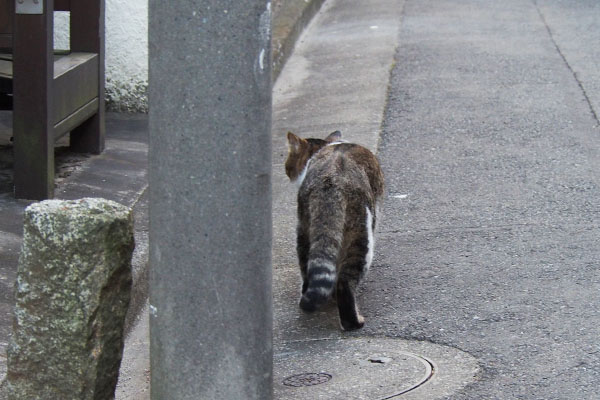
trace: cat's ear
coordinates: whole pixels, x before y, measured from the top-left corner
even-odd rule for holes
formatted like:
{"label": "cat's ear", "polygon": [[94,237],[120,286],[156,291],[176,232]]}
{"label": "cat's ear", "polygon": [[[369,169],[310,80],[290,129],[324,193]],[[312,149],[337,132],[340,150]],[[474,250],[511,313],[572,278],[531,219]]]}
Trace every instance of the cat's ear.
{"label": "cat's ear", "polygon": [[331,142],[340,141],[342,137],[342,135],[340,131],[335,131],[328,135],[325,139],[325,141],[331,143]]}
{"label": "cat's ear", "polygon": [[305,142],[305,140],[299,137],[293,133],[288,131],[287,135],[288,143],[288,147],[289,151],[293,152],[297,152],[301,149],[302,142]]}

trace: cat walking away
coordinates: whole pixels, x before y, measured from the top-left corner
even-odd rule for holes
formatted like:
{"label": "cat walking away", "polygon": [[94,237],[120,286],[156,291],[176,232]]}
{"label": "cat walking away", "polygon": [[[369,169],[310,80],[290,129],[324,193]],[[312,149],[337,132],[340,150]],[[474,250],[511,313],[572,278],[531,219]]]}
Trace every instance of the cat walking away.
{"label": "cat walking away", "polygon": [[364,318],[359,312],[356,301],[357,286],[368,270],[373,257],[375,227],[377,216],[378,203],[382,198],[384,187],[383,175],[377,159],[369,150],[359,145],[342,141],[340,131],[335,131],[324,139],[301,138],[290,132],[287,135],[289,151],[285,166],[287,176],[298,184],[298,203],[297,250],[303,283],[300,307],[307,312],[314,311],[335,293],[341,325],[344,330],[360,329],[364,324]]}

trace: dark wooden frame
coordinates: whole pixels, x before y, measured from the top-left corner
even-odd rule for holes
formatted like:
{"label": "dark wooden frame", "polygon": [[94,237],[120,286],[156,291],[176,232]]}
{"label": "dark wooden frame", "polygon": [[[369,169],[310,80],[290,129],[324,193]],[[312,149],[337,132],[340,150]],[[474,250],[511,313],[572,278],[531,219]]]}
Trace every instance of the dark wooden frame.
{"label": "dark wooden frame", "polygon": [[[104,0],[43,0],[43,15],[13,14],[12,26],[14,174],[15,197],[38,200],[54,197],[54,145],[57,139],[70,132],[70,147],[75,151],[99,154],[104,148]],[[55,60],[53,45],[53,14],[54,10],[71,12],[70,35],[70,53]],[[6,46],[8,35],[0,29],[0,47]],[[13,0],[0,0],[11,2],[3,5],[14,8]]]}

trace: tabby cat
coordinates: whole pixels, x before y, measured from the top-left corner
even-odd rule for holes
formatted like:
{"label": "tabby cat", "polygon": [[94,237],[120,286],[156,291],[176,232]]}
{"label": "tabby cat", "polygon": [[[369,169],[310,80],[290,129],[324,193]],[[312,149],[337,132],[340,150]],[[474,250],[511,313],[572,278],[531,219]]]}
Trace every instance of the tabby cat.
{"label": "tabby cat", "polygon": [[359,283],[369,269],[373,257],[374,237],[378,203],[383,195],[383,175],[376,157],[367,149],[359,145],[342,141],[340,131],[332,133],[323,140],[311,138],[303,139],[288,131],[287,135],[289,151],[285,166],[287,176],[299,186],[297,198],[298,202],[297,250],[303,283],[300,307],[307,312],[314,311],[335,293],[341,325],[344,330],[360,329],[364,324],[364,318],[359,312],[356,302],[356,290]]}

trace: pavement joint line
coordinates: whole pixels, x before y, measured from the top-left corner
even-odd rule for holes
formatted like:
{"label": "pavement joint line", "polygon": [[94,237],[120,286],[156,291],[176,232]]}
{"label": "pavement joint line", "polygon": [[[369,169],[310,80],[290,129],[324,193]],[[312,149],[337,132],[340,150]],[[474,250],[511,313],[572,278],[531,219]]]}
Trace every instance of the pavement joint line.
{"label": "pavement joint line", "polygon": [[[389,103],[390,99],[390,95],[392,88],[392,75],[398,61],[398,50],[401,44],[398,39],[394,48],[392,61],[389,67],[389,70],[387,84],[385,91],[385,98],[380,122],[377,133],[377,138],[374,150],[374,154],[377,155],[379,154],[380,147],[382,140],[382,135],[384,131],[387,118],[388,108]],[[399,16],[398,26],[401,26],[404,20],[405,16],[406,2],[402,2],[400,11]]]}
{"label": "pavement joint line", "polygon": [[[452,231],[461,231],[470,232],[485,231],[506,230],[510,230],[514,228],[527,227],[538,227],[555,229],[559,229],[568,226],[574,228],[580,227],[582,229],[575,232],[585,231],[591,224],[572,224],[556,225],[541,223],[523,223],[521,224],[517,223],[515,224],[503,224],[492,226],[453,226],[429,228],[425,228],[412,231],[403,229],[399,229],[382,231],[377,232],[378,235],[393,235],[398,234],[401,236],[408,236],[416,234],[437,233]],[[595,227],[600,228],[600,225]]]}
{"label": "pavement joint line", "polygon": [[133,208],[139,204],[141,199],[146,193],[148,191],[149,185],[150,184],[146,184],[140,191],[137,197],[135,198],[130,207],[133,211]]}
{"label": "pavement joint line", "polygon": [[518,223],[514,224],[505,224],[490,226],[452,226],[429,228],[421,229],[413,231],[408,231],[404,229],[391,230],[385,231],[379,231],[378,234],[406,234],[408,235],[416,233],[430,233],[461,230],[468,231],[483,231],[504,230],[521,227],[537,227],[542,226],[547,227],[549,226],[545,224],[529,223]]}
{"label": "pavement joint line", "polygon": [[531,0],[546,29],[553,44],[564,63],[569,70],[573,76],[582,93],[589,108],[591,114],[596,123],[596,127],[600,127],[600,119],[597,113],[592,104],[588,94],[577,74],[566,58],[555,39],[553,34],[541,10],[538,5],[536,0]]}

